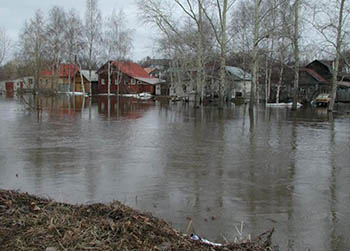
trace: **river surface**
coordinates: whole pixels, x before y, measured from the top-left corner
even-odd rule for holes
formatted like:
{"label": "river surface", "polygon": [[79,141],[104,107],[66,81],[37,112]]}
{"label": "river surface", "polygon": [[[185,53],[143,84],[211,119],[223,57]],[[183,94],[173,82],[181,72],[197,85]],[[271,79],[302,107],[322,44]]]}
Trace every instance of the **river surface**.
{"label": "river surface", "polygon": [[274,227],[273,242],[283,250],[350,250],[350,115],[337,115],[331,118],[324,109],[301,108],[296,113],[286,108],[265,108],[259,105],[251,115],[246,106],[229,106],[221,110],[214,106],[195,109],[189,104],[173,104],[124,98],[100,96],[91,100],[81,97],[60,96],[55,98],[39,98],[40,113],[29,109],[34,103],[30,96],[25,98],[0,96],[0,189],[15,189],[69,203],[87,203],[119,201],[138,209],[149,212],[170,222],[177,229],[185,231],[191,219],[195,233],[212,241],[233,240],[235,236],[240,238],[241,223],[244,222],[242,237],[255,236]]}

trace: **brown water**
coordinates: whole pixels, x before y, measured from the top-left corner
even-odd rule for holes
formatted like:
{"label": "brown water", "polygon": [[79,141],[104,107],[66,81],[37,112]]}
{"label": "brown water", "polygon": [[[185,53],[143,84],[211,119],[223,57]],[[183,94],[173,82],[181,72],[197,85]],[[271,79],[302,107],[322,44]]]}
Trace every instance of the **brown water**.
{"label": "brown water", "polygon": [[273,227],[276,231],[273,240],[283,250],[350,250],[350,116],[340,115],[330,118],[324,110],[301,109],[295,113],[285,108],[271,108],[257,107],[255,114],[249,114],[246,106],[232,106],[219,111],[215,106],[196,109],[187,104],[169,104],[131,99],[122,99],[118,102],[116,98],[99,97],[93,100],[89,109],[89,100],[78,97],[40,98],[42,111],[38,113],[28,109],[28,104],[33,104],[29,96],[24,99],[0,97],[0,188],[15,189],[71,203],[89,203],[119,200],[133,207],[150,212],[171,222],[175,228],[185,231],[190,218],[197,234],[212,240],[232,239],[239,234],[235,228],[244,222],[244,236],[255,236]]}

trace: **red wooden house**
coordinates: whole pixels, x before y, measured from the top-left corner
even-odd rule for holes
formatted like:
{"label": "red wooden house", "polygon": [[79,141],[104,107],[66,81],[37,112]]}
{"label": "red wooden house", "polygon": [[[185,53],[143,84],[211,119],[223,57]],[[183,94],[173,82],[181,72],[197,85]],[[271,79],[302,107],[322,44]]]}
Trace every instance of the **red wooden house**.
{"label": "red wooden house", "polygon": [[111,72],[111,80],[110,91],[111,93],[128,94],[146,93],[155,94],[155,85],[163,81],[156,78],[151,77],[141,66],[135,63],[126,61],[109,61],[102,66],[97,72],[98,76],[98,93],[108,93],[108,62],[111,66],[110,74]]}

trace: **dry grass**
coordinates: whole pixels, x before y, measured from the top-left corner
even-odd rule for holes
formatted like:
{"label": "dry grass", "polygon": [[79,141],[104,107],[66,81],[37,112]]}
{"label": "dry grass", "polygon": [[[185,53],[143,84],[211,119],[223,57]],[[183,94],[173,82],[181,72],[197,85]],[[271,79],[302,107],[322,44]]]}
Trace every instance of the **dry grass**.
{"label": "dry grass", "polygon": [[13,191],[0,190],[0,250],[117,250],[264,250],[272,250],[269,248],[272,231],[267,232],[254,241],[240,244],[227,244],[222,247],[212,247],[192,240],[187,236],[175,230],[164,221],[156,218],[151,215],[138,212],[118,202],[114,202],[110,204],[74,205],[60,203]]}

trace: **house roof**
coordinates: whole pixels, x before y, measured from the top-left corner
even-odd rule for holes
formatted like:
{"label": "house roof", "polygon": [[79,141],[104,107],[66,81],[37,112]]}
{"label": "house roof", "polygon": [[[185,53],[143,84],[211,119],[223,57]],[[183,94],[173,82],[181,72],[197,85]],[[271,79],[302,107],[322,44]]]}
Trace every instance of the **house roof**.
{"label": "house roof", "polygon": [[310,75],[315,79],[320,82],[325,83],[327,83],[327,80],[325,79],[320,75],[313,70],[308,68],[301,68],[300,71],[302,71],[306,72]]}
{"label": "house roof", "polygon": [[324,65],[328,68],[330,72],[333,70],[333,61],[331,60],[316,60],[314,61],[318,61]]}
{"label": "house roof", "polygon": [[231,66],[226,66],[225,69],[233,76],[234,80],[238,80],[243,81],[241,80],[251,81],[252,79],[252,78],[251,74],[246,72],[242,69],[237,67]]}
{"label": "house roof", "polygon": [[149,74],[156,70],[156,69],[148,67],[144,68],[144,70]]}
{"label": "house roof", "polygon": [[135,79],[139,80],[146,83],[153,85],[162,83],[166,83],[164,82],[166,81],[158,78],[145,78],[135,77]]}
{"label": "house roof", "polygon": [[151,78],[151,76],[139,65],[133,62],[129,62],[113,61],[112,64],[118,68],[125,74],[131,77],[135,78],[139,77],[140,78]]}
{"label": "house roof", "polygon": [[[59,77],[62,78],[68,78],[69,76],[73,77],[78,70],[79,69],[78,66],[77,66],[73,64],[60,64],[59,69]],[[40,72],[40,76],[51,76],[55,74],[55,73],[50,70],[44,70]]]}
{"label": "house roof", "polygon": [[89,79],[90,74],[89,71],[90,70],[82,70],[81,72],[82,74],[88,81],[93,82],[97,82],[98,80],[98,76],[96,72],[95,71],[91,71],[91,79]]}
{"label": "house roof", "polygon": [[342,81],[338,82],[339,86],[350,88],[350,82],[346,81]]}

